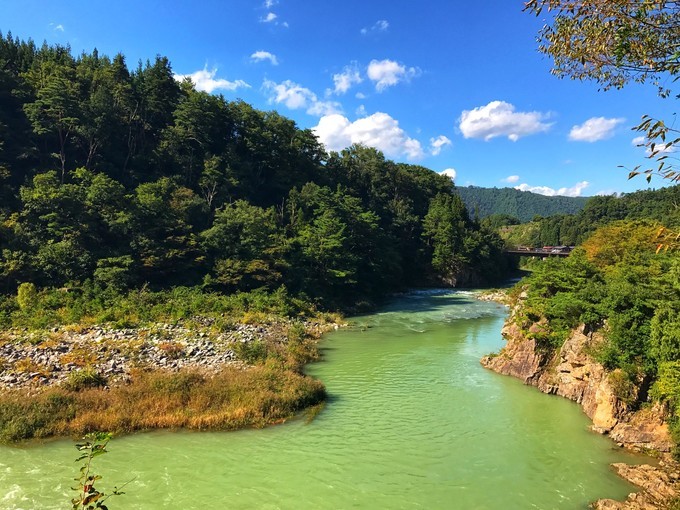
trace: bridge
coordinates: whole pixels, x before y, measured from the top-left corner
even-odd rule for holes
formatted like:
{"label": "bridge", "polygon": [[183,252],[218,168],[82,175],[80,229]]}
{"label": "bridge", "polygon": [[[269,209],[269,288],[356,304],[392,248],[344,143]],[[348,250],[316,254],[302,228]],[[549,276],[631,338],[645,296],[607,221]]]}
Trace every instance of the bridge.
{"label": "bridge", "polygon": [[561,257],[565,257],[569,256],[572,250],[572,247],[552,247],[534,248],[519,247],[515,248],[510,248],[505,250],[506,253],[514,254],[524,256],[534,256],[547,257],[552,256]]}

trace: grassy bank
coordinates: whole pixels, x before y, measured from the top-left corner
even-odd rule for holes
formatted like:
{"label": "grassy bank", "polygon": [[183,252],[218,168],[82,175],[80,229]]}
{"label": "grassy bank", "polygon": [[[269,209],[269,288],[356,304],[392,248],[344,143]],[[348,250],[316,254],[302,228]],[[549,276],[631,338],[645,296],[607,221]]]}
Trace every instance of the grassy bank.
{"label": "grassy bank", "polygon": [[89,432],[105,430],[117,433],[128,433],[142,430],[176,428],[227,430],[251,427],[260,427],[284,421],[303,409],[321,402],[325,396],[324,384],[273,362],[245,370],[227,366],[218,373],[207,375],[193,369],[175,373],[156,371],[135,373],[128,384],[111,388],[90,388],[74,391],[64,388],[52,388],[27,398],[26,391],[18,390],[0,395],[0,440],[7,442],[54,436],[81,436]]}
{"label": "grassy bank", "polygon": [[[12,335],[5,333],[4,345],[17,350],[34,341],[33,354],[39,356],[49,348],[60,349],[78,331],[78,348],[69,350],[69,359],[76,368],[58,383],[19,388],[0,387],[0,441],[7,442],[55,436],[81,436],[89,432],[103,430],[120,433],[162,428],[229,430],[280,423],[306,408],[322,402],[326,395],[323,384],[302,374],[304,365],[318,358],[316,343],[319,336],[338,318],[317,313],[311,304],[289,297],[285,290],[270,294],[255,292],[228,296],[206,293],[194,288],[180,288],[163,292],[137,291],[124,295],[80,289],[73,291],[46,290],[6,299],[2,305],[4,326],[12,328]],[[210,339],[218,350],[229,350],[235,357],[233,362],[206,365],[206,357],[189,358],[186,338],[168,337],[154,345],[147,331],[156,324],[182,324],[170,331],[188,331],[206,341]],[[184,356],[186,363],[175,370],[161,369],[153,362],[143,362],[133,354],[146,345],[160,347],[169,356]],[[94,324],[115,327],[135,328],[127,347],[104,337],[94,342],[86,327]],[[102,372],[102,357],[113,350],[126,353],[131,368],[121,378],[112,379]],[[238,336],[245,326],[259,333],[248,341]],[[10,363],[0,359],[0,365],[19,367],[27,362],[23,359]],[[228,339],[221,345],[218,338]]]}

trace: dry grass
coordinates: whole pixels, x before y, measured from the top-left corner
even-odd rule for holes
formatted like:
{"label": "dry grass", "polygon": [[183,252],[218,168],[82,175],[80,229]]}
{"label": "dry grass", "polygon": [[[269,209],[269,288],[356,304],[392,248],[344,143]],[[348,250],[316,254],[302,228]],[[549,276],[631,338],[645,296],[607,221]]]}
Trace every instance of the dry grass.
{"label": "dry grass", "polygon": [[109,389],[89,388],[76,392],[61,388],[54,388],[28,399],[22,391],[0,393],[0,440],[8,442],[31,438],[63,435],[80,436],[88,432],[104,430],[119,433],[161,428],[177,428],[230,430],[248,427],[260,427],[284,421],[303,409],[323,401],[325,393],[322,383],[285,368],[281,364],[270,363],[245,370],[229,367],[209,376],[196,371],[173,373],[158,371],[134,373],[130,384]]}

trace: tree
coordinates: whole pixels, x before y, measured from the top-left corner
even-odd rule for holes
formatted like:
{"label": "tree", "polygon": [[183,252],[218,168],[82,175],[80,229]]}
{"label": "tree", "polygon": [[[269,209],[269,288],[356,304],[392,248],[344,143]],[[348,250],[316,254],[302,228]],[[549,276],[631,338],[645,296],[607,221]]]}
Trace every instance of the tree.
{"label": "tree", "polygon": [[61,175],[61,183],[65,181],[67,155],[66,154],[66,147],[79,122],[80,112],[77,97],[77,93],[72,69],[63,66],[50,69],[51,65],[42,65],[38,72],[40,78],[34,102],[26,104],[24,108],[27,116],[30,120],[37,135],[56,135],[59,151],[57,156],[60,163]]}
{"label": "tree", "polygon": [[[539,51],[549,55],[554,59],[553,75],[581,80],[595,80],[606,89],[623,87],[630,82],[651,83],[657,86],[661,97],[667,97],[674,94],[670,87],[676,82],[680,68],[680,1],[669,0],[530,0],[525,3],[525,10],[540,15],[544,10],[555,13],[551,24],[545,25],[539,35]],[[635,129],[645,135],[648,157],[657,161],[657,166],[643,171],[649,181],[654,174],[680,182],[680,172],[669,162],[670,154],[680,143],[680,131],[668,125],[662,120],[645,116]],[[629,179],[641,173],[639,165],[630,172]]]}

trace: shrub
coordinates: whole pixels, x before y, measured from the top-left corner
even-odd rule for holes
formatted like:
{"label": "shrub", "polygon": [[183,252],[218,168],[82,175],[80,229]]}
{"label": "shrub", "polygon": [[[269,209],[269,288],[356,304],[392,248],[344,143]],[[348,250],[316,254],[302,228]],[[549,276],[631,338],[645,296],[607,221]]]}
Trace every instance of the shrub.
{"label": "shrub", "polygon": [[79,391],[85,388],[92,388],[101,387],[106,385],[106,379],[93,368],[86,368],[78,370],[70,372],[66,382],[64,384],[66,388],[72,391]]}
{"label": "shrub", "polygon": [[23,283],[19,285],[17,292],[17,302],[21,310],[25,310],[33,308],[37,303],[37,298],[38,296],[36,286],[32,283]]}

